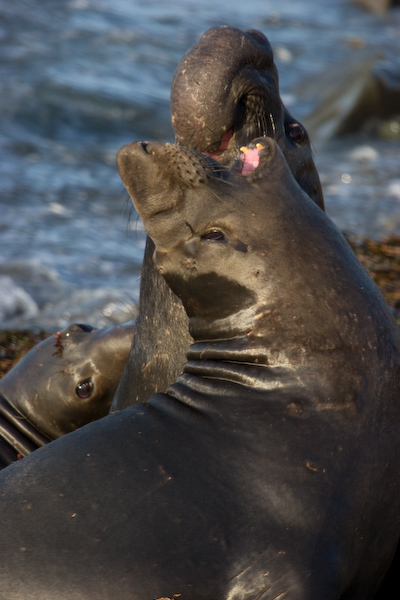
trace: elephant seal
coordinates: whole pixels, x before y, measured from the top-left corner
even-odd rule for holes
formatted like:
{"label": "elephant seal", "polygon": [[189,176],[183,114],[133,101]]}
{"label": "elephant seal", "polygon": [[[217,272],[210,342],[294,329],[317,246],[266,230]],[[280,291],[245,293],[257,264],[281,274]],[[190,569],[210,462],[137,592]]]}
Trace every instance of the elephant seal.
{"label": "elephant seal", "polygon": [[56,333],[35,346],[0,380],[0,469],[48,442],[108,413],[112,400],[128,355],[134,330],[134,323],[130,323],[99,329],[76,323],[64,331]]}
{"label": "elephant seal", "polygon": [[[231,164],[237,157],[239,147],[260,135],[268,135],[277,141],[297,181],[309,196],[323,209],[324,203],[319,177],[313,159],[309,137],[305,129],[286,109],[279,95],[278,75],[269,41],[260,31],[252,30],[244,31],[231,27],[214,27],[205,33],[198,43],[188,51],[177,66],[171,88],[171,115],[177,143],[218,157],[219,161]],[[141,402],[157,391],[165,391],[167,385],[177,377],[184,365],[186,347],[193,341],[188,333],[188,321],[181,303],[173,294],[153,265],[154,244],[147,238],[142,271],[137,327],[130,354],[112,405],[112,411],[127,407],[127,402]]]}
{"label": "elephant seal", "polygon": [[171,87],[171,117],[177,143],[217,156],[219,161],[226,162],[233,155],[236,159],[236,150],[258,136],[266,135],[277,141],[295,178],[311,199],[324,208],[323,196],[319,178],[313,159],[309,137],[303,125],[290,114],[280,98],[278,72],[275,65],[271,46],[265,35],[257,30],[242,31],[234,27],[221,26],[211,28],[202,37],[183,57],[176,68]]}
{"label": "elephant seal", "polygon": [[118,155],[119,172],[156,247],[155,263],[186,308],[194,341],[188,352],[184,371],[166,392],[109,415],[52,442],[0,473],[2,532],[0,542],[1,600],[105,599],[134,600],[179,596],[183,600],[243,600],[289,598],[296,600],[370,599],[389,565],[399,533],[400,408],[399,404],[400,352],[399,330],[382,296],[338,229],[296,183],[276,142],[266,137],[255,144],[260,163],[247,178],[196,152],[168,144],[140,142],[123,148]]}

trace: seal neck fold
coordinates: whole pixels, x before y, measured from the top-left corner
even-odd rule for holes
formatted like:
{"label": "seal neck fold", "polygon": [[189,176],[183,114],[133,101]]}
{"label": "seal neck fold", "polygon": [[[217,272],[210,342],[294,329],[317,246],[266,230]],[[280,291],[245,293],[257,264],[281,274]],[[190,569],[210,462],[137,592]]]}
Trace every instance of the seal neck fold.
{"label": "seal neck fold", "polygon": [[4,396],[0,393],[0,436],[18,453],[25,456],[35,450],[51,441],[24,417],[24,415],[14,408]]}
{"label": "seal neck fold", "polygon": [[209,381],[213,390],[218,382],[229,382],[248,388],[266,391],[291,384],[297,378],[295,373],[296,369],[285,360],[270,362],[267,350],[263,345],[257,347],[245,336],[230,339],[196,342],[190,346],[187,355],[187,361],[184,367],[183,374],[178,381],[194,389],[198,387],[207,388]]}

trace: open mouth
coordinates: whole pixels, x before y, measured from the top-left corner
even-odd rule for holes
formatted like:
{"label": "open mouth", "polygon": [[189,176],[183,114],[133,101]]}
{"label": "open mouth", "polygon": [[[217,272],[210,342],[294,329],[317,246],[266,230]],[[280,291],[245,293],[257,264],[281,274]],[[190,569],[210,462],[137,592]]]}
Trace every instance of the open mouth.
{"label": "open mouth", "polygon": [[218,148],[215,152],[211,153],[210,156],[215,159],[218,159],[219,155],[220,155],[228,149],[228,146],[231,139],[233,135],[233,129],[231,129],[222,136],[221,142]]}
{"label": "open mouth", "polygon": [[251,143],[247,146],[242,146],[240,149],[240,156],[239,158],[242,164],[240,172],[242,176],[246,176],[257,168],[259,164],[260,157],[260,153],[264,150],[264,146],[259,142],[255,143]]}
{"label": "open mouth", "polygon": [[[215,149],[216,144],[211,145],[209,151],[203,149],[203,153],[208,155],[217,160],[231,147],[233,151],[232,138],[236,138],[234,144],[237,148],[242,144],[250,143],[250,141],[260,137],[269,137],[276,140],[276,127],[275,120],[272,113],[265,109],[263,113],[259,118],[257,122],[250,122],[238,129],[233,127],[223,135],[217,149]],[[213,145],[214,150],[210,150]]]}
{"label": "open mouth", "polygon": [[[244,177],[248,175],[258,167],[261,153],[266,149],[262,142],[262,138],[257,139],[253,140],[247,145],[241,146],[239,150],[239,155],[236,159],[232,167],[234,171]],[[218,155],[222,153],[228,145],[232,132],[229,132],[223,136],[223,140],[217,153],[210,154],[202,153],[206,156],[218,161]],[[135,142],[135,144],[143,150],[145,154],[154,154],[151,143],[147,141],[142,142]],[[225,148],[221,148],[225,144]],[[230,170],[228,166],[227,170]]]}
{"label": "open mouth", "polygon": [[[219,151],[212,154],[202,153],[206,156],[216,161],[219,166],[217,170],[219,176],[222,177],[225,172],[233,171],[242,176],[245,177],[255,170],[259,165],[261,153],[265,150],[266,146],[262,142],[262,138],[257,138],[251,141],[248,145],[244,145],[238,150],[239,154],[232,163],[230,167],[218,161],[218,157],[224,150]],[[223,164],[225,168],[221,168]],[[226,143],[228,144],[229,139]]]}

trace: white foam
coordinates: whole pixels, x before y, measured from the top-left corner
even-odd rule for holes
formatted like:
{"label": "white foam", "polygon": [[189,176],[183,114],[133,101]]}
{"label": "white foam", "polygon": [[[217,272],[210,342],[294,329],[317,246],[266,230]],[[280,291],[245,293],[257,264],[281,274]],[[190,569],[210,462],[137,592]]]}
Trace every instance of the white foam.
{"label": "white foam", "polygon": [[34,317],[38,314],[39,310],[36,303],[30,295],[22,288],[15,284],[11,277],[7,276],[0,276],[0,327],[4,321],[17,317],[27,318],[26,319]]}

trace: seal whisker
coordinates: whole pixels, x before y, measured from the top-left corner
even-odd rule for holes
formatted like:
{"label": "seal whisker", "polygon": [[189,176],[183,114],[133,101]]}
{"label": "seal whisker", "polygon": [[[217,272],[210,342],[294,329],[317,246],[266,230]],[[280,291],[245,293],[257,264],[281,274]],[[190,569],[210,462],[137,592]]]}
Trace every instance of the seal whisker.
{"label": "seal whisker", "polygon": [[274,118],[272,113],[270,112],[269,111],[266,115],[266,117],[268,117],[270,125],[271,125],[272,135],[271,137],[276,140],[276,128]]}
{"label": "seal whisker", "polygon": [[262,111],[260,115],[260,131],[262,136],[266,136],[268,135],[268,131],[267,114],[265,111]]}
{"label": "seal whisker", "polygon": [[[224,197],[220,195],[220,193],[214,190],[208,190],[208,193],[215,198],[220,205],[226,205],[228,208],[230,203],[229,200],[229,196],[228,198],[224,198]],[[232,187],[234,186],[231,182],[227,182],[223,182],[226,183]]]}
{"label": "seal whisker", "polygon": [[136,239],[137,239],[138,229],[138,228],[140,221],[140,217],[131,202],[131,205],[129,210],[128,217],[126,223],[126,234],[128,235],[129,231],[131,231],[130,223],[132,222],[132,218],[134,214],[134,218],[135,224],[134,230]]}

